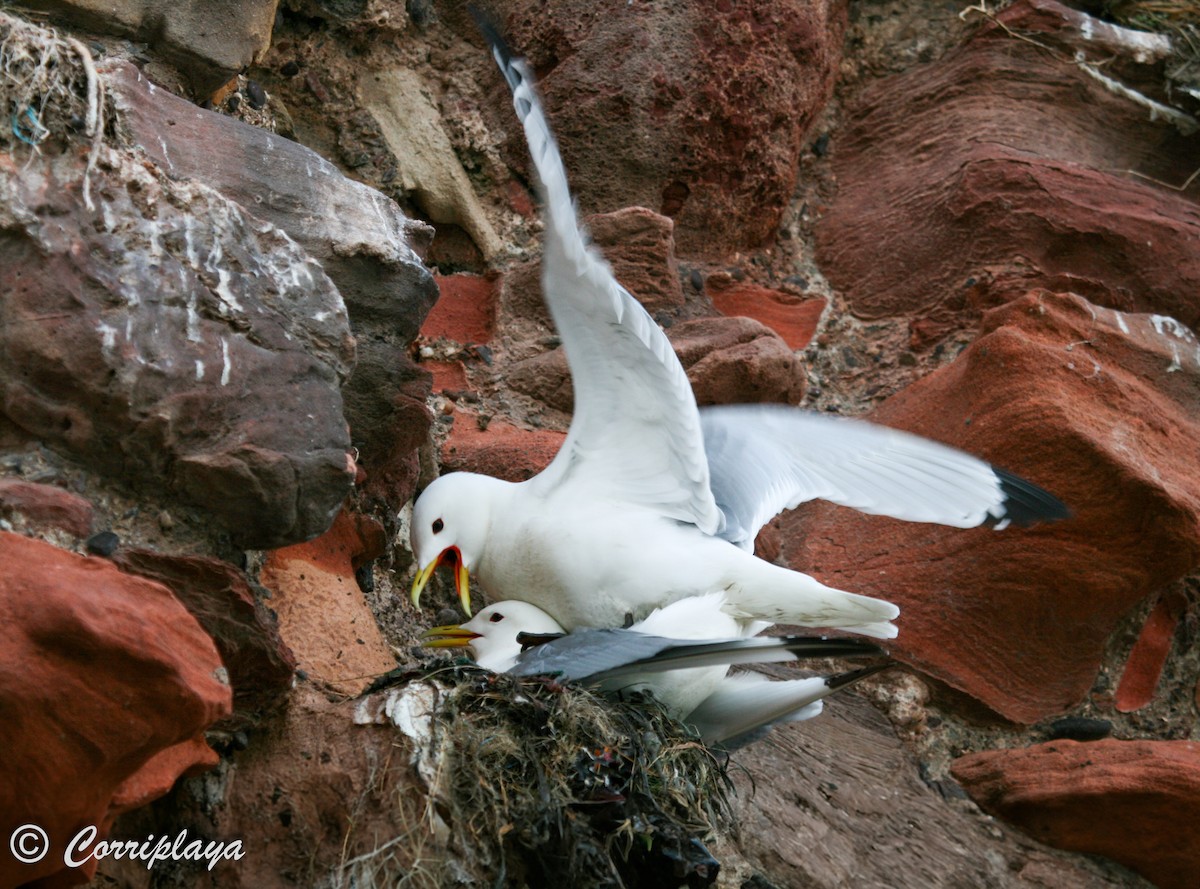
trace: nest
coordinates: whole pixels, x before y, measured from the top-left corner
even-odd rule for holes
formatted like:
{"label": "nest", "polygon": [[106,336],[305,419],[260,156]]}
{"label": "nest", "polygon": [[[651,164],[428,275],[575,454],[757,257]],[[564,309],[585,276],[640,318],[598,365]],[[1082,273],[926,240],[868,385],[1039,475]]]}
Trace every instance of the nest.
{"label": "nest", "polygon": [[714,754],[649,695],[615,702],[574,686],[488,673],[471,666],[454,665],[434,672],[441,691],[434,721],[434,745],[442,751],[438,784],[430,792],[462,855],[493,876],[493,886],[566,885],[574,887],[705,887],[715,882],[720,867],[703,845],[718,829],[732,826],[727,759]]}

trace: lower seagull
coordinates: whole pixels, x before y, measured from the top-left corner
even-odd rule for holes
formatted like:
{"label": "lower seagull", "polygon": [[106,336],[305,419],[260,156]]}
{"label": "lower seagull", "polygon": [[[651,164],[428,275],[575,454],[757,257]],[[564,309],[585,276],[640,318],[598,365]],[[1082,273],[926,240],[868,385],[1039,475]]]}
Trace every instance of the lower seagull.
{"label": "lower seagull", "polygon": [[728,674],[729,665],[793,661],[800,658],[881,656],[885,652],[873,643],[853,639],[795,636],[770,637],[741,635],[745,629],[725,612],[721,593],[682,599],[651,613],[647,618],[626,628],[579,628],[569,633],[542,609],[522,601],[503,601],[486,607],[465,624],[435,627],[423,633],[424,646],[436,648],[468,648],[479,667],[518,676],[542,676],[589,685],[607,693],[650,691],[674,716],[695,728],[704,742],[733,748],[758,738],[776,723],[809,719],[822,712],[823,698],[891,665],[884,664],[832,675],[790,680],[771,680],[757,673]]}

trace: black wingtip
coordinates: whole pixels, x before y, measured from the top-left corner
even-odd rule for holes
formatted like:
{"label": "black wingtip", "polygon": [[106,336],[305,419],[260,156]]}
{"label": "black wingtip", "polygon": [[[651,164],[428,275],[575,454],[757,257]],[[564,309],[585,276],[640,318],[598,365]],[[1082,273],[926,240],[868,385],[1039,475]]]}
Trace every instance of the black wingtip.
{"label": "black wingtip", "polygon": [[871,666],[830,676],[825,679],[826,685],[835,691],[848,687],[870,676],[895,666],[894,661],[882,664]]}
{"label": "black wingtip", "polygon": [[790,652],[800,658],[829,657],[855,657],[887,655],[886,651],[876,644],[856,639],[800,636],[785,636],[779,638],[780,643]]}
{"label": "black wingtip", "polygon": [[490,46],[502,67],[508,67],[514,56],[513,52],[502,35],[499,23],[492,13],[474,4],[468,4],[467,9]]}
{"label": "black wingtip", "polygon": [[1036,523],[1065,520],[1072,516],[1071,510],[1055,496],[1042,488],[1018,476],[993,466],[1003,495],[1003,514],[989,523],[994,525],[1006,522],[1022,527],[1027,527]]}

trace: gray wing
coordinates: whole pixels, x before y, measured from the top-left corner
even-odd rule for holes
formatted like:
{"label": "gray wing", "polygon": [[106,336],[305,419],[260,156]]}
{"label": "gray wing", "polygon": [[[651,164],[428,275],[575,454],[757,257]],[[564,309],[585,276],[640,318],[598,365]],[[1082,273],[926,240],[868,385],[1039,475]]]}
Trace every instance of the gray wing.
{"label": "gray wing", "polygon": [[781,511],[812,499],[823,499],[867,513],[964,528],[987,524],[1000,528],[1068,517],[1068,509],[1048,492],[969,454],[924,438],[868,422],[832,417],[785,406],[750,405],[704,408],[700,414],[713,494],[725,521],[720,536],[750,551],[760,527]]}
{"label": "gray wing", "polygon": [[579,224],[559,152],[534,87],[532,75],[523,60],[514,57],[493,28],[479,22],[513,94],[514,106],[524,128],[541,192],[545,222],[543,285],[545,299],[564,346],[574,389],[574,413],[567,440],[549,467],[530,483],[535,490],[547,495],[562,485],[573,485],[571,496],[586,497],[590,492],[659,509],[664,516],[693,523],[709,534],[718,531],[721,517],[711,494],[698,413],[689,381],[667,338],[641,305],[615,280],[607,263],[589,243]]}
{"label": "gray wing", "polygon": [[608,682],[678,669],[739,664],[783,662],[809,657],[848,657],[878,655],[884,652],[874,644],[854,639],[797,636],[744,638],[699,642],[671,639],[624,629],[582,629],[526,650],[509,672],[518,675],[555,675],[566,681]]}

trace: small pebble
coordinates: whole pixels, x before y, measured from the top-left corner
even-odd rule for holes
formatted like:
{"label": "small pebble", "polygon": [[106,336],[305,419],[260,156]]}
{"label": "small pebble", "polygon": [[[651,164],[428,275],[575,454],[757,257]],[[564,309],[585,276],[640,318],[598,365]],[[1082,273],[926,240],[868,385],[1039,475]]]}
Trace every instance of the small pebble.
{"label": "small pebble", "polygon": [[239,109],[241,102],[241,96],[235,92],[227,99],[226,106],[231,113],[235,112]]}
{"label": "small pebble", "polygon": [[168,511],[162,509],[157,518],[160,529],[166,532],[172,530],[175,525],[175,521]]}
{"label": "small pebble", "polygon": [[255,81],[251,80],[247,84],[245,92],[249,103],[251,107],[257,110],[262,108],[266,105],[268,98],[265,89]]}
{"label": "small pebble", "polygon": [[369,562],[356,569],[355,573],[355,577],[359,587],[362,592],[367,593],[373,592],[375,588],[375,584],[373,574],[373,562]]}
{"label": "small pebble", "polygon": [[829,152],[830,134],[826,133],[818,137],[813,143],[812,148],[814,155],[822,158],[826,156]]}
{"label": "small pebble", "polygon": [[109,557],[116,551],[120,544],[120,538],[113,531],[101,531],[88,538],[85,543],[86,550],[92,554],[104,557]]}
{"label": "small pebble", "polygon": [[704,278],[702,272],[698,269],[692,269],[689,277],[689,281],[693,289],[697,291],[702,291],[704,286]]}
{"label": "small pebble", "polygon": [[1103,719],[1083,717],[1066,717],[1055,721],[1049,725],[1046,735],[1048,740],[1069,739],[1079,741],[1091,741],[1103,739],[1110,735],[1113,727],[1111,722]]}
{"label": "small pebble", "polygon": [[282,66],[280,70],[283,75],[287,77],[292,77],[299,73],[300,67],[298,63],[294,61],[289,61]]}

